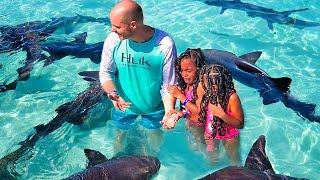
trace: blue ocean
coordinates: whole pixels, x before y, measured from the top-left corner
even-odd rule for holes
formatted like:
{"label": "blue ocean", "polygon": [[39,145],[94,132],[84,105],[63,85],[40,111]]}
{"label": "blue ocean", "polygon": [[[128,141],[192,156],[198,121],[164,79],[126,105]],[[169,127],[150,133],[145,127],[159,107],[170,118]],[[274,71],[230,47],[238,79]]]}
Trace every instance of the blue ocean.
{"label": "blue ocean", "polygon": [[[303,9],[288,14],[287,21],[274,18],[268,22],[269,14],[248,13],[248,8],[237,6],[221,11],[221,6],[194,0],[171,1],[167,0],[138,0],[144,11],[145,24],[164,30],[174,39],[179,54],[189,48],[217,49],[231,52],[238,56],[255,51],[263,51],[256,65],[274,78],[291,77],[290,94],[300,101],[316,105],[315,114],[320,115],[320,99],[317,94],[320,87],[320,0],[295,0],[291,1],[281,0],[246,0],[240,2],[280,12]],[[78,58],[66,56],[45,66],[43,61],[32,62],[33,68],[27,81],[19,81],[15,90],[0,92],[0,159],[18,149],[26,138],[37,130],[33,127],[50,122],[57,116],[56,109],[61,105],[73,100],[91,85],[77,73],[84,71],[98,71],[100,66],[87,58]],[[236,90],[240,97],[245,115],[245,124],[241,132],[241,161],[243,165],[254,141],[261,135],[266,135],[266,153],[276,173],[299,178],[320,179],[320,124],[306,119],[280,102],[264,105],[258,91],[234,80]],[[18,179],[62,179],[85,169],[87,160],[83,152],[85,148],[97,150],[109,158],[114,157],[113,146],[116,128],[110,119],[110,102],[105,98],[87,112],[83,124],[77,125],[65,122],[58,128],[44,137],[40,137],[32,148],[18,158],[14,166],[9,167]],[[119,1],[113,0],[76,0],[72,1],[62,0],[51,1],[39,0],[0,0],[0,36],[1,48],[8,46],[3,38],[2,28],[37,21],[48,21],[63,17],[74,17],[79,15],[97,18],[106,18],[106,22],[83,22],[75,24],[72,28],[61,26],[44,39],[43,42],[71,41],[80,33],[87,33],[86,44],[102,43],[110,31],[110,24],[107,20],[110,10]],[[157,156],[161,163],[161,167],[158,173],[153,179],[197,179],[230,165],[230,163],[222,147],[217,164],[211,164],[204,152],[194,147],[193,142],[189,139],[184,120],[180,120],[174,130],[163,130],[163,140]],[[17,69],[25,65],[29,55],[21,48],[13,51],[4,51],[0,53],[0,85],[7,84],[18,78]],[[132,136],[131,145],[142,138]],[[132,133],[144,137],[143,129],[140,133]],[[47,57],[51,54],[45,53]]]}

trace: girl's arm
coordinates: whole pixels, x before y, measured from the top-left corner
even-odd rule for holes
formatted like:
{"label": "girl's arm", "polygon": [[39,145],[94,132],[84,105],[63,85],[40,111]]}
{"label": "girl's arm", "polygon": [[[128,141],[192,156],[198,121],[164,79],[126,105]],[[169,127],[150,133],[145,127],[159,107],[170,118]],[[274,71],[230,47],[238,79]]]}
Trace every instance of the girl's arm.
{"label": "girl's arm", "polygon": [[209,102],[209,107],[213,115],[218,117],[221,119],[226,123],[231,126],[240,129],[242,129],[244,125],[244,116],[242,107],[241,102],[239,96],[235,93],[233,93],[230,97],[229,99],[228,108],[230,112],[226,113],[220,105],[220,104],[217,106],[210,103]]}
{"label": "girl's arm", "polygon": [[[190,114],[197,114],[199,110],[198,109],[197,105],[187,100],[187,99],[183,92],[179,89],[178,88],[177,86],[169,85],[168,88],[168,92],[173,96],[178,99],[179,99],[183,106],[184,104],[185,108],[189,110]],[[198,98],[199,100],[199,97]]]}

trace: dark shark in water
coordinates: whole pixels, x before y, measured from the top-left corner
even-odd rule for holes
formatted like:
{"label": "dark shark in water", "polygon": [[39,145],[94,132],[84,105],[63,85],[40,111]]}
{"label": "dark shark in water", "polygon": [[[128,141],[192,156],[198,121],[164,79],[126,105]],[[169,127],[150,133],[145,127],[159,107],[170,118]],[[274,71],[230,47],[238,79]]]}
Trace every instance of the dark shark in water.
{"label": "dark shark in water", "polygon": [[75,37],[75,41],[71,42],[64,42],[64,41],[48,43],[41,44],[41,50],[48,52],[51,56],[43,59],[45,59],[45,66],[50,64],[57,60],[58,60],[66,56],[72,56],[76,58],[90,58],[92,62],[96,63],[96,64],[100,63],[101,59],[101,56],[104,42],[100,42],[92,44],[86,44],[85,42],[87,35],[86,31],[85,33],[80,34]]}
{"label": "dark shark in water", "polygon": [[222,0],[206,0],[205,2],[206,4],[221,7],[220,15],[221,14],[226,10],[229,9],[234,9],[244,11],[246,12],[248,16],[253,17],[259,17],[265,19],[268,23],[268,25],[269,29],[273,30],[273,23],[275,23],[289,25],[296,28],[302,29],[307,27],[311,27],[320,26],[320,23],[301,20],[289,17],[290,14],[296,12],[307,10],[309,9],[307,8],[295,10],[284,11],[280,12],[275,10],[259,6],[252,4],[242,2],[239,0],[228,1]]}
{"label": "dark shark in water", "polygon": [[[104,96],[104,92],[101,87],[99,82],[92,80],[89,88],[78,95],[75,100],[71,101],[59,106],[55,111],[59,114],[48,123],[39,125],[34,128],[35,132],[30,135],[23,141],[19,143],[20,147],[16,150],[0,159],[0,179],[12,179],[19,175],[15,171],[15,162],[19,159],[33,148],[39,139],[46,137],[46,136],[62,126],[62,124],[66,122],[78,125],[82,124],[86,118],[89,111],[91,109],[98,103],[102,100]],[[83,76],[87,75],[84,71]]]}
{"label": "dark shark in water", "polygon": [[81,23],[96,22],[101,23],[110,24],[109,18],[96,18],[89,16],[77,15],[72,17],[67,17],[53,18],[47,21],[36,21],[28,22],[21,24],[13,26],[0,26],[0,53],[14,51],[23,48],[24,43],[31,37],[35,35],[38,36],[39,41],[51,35],[55,31],[60,28],[65,28],[65,33],[69,34],[69,33],[73,32],[75,26]]}
{"label": "dark shark in water", "polygon": [[[69,42],[62,41],[47,43],[40,43],[36,40],[30,39],[25,43],[25,49],[27,53],[27,57],[23,66],[17,69],[18,74],[18,78],[12,82],[8,84],[6,82],[0,85],[0,92],[4,92],[10,90],[15,90],[17,85],[18,81],[25,81],[29,79],[31,72],[33,68],[33,64],[38,61],[44,60],[44,67],[56,61],[61,59],[66,56],[71,56],[75,58],[89,58],[92,62],[96,63],[100,63],[103,46],[104,42],[100,42],[93,44],[86,44],[85,42],[87,35],[86,31],[83,33],[79,34],[74,37],[75,41]],[[48,52],[51,55],[48,57],[43,54],[42,51]]]}
{"label": "dark shark in water", "polygon": [[257,89],[263,99],[263,104],[268,105],[280,101],[287,107],[295,111],[299,115],[311,121],[320,123],[320,116],[315,116],[315,109],[316,105],[299,101],[290,94],[289,90],[289,86],[291,82],[291,79],[287,77],[277,78],[273,78],[269,76],[266,72],[254,65],[256,61],[260,56],[262,52],[259,51],[246,54],[242,56],[238,57],[232,53],[225,51],[213,49],[204,49],[202,51],[205,57],[207,64],[219,64],[224,66],[228,68],[234,78],[241,83],[250,87]]}
{"label": "dark shark in water", "polygon": [[154,175],[159,171],[160,167],[160,162],[157,158],[149,156],[123,156],[117,157],[110,159],[108,159],[100,152],[88,149],[84,149],[85,154],[89,160],[88,165],[86,170],[82,171],[70,176],[71,177],[65,178],[68,180],[83,180],[100,179],[117,180],[123,179],[138,180],[151,179],[153,175]]}
{"label": "dark shark in water", "polygon": [[265,180],[281,180],[285,179],[290,180],[306,179],[304,178],[297,178],[283,175],[275,173],[265,151],[265,136],[261,135],[256,141],[253,145],[247,157],[244,167],[231,166],[221,169],[206,176],[200,179],[202,180],[221,179],[236,180],[240,179]]}

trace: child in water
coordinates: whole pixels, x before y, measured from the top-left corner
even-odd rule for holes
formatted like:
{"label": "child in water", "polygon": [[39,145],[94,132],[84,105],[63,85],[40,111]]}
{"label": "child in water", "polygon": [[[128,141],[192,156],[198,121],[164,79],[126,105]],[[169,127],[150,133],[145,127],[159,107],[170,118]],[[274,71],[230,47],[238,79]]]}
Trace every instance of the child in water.
{"label": "child in water", "polygon": [[[182,111],[175,112],[181,117],[186,117],[187,121],[186,123],[189,130],[191,130],[194,135],[204,137],[208,151],[213,153],[218,146],[219,141],[222,141],[227,153],[233,164],[239,163],[239,129],[243,127],[243,112],[240,100],[234,88],[231,75],[224,66],[216,65],[204,65],[204,58],[200,49],[187,49],[185,53],[181,54],[176,62],[176,67],[178,79],[178,86],[169,86],[168,91],[181,102]],[[193,129],[199,129],[196,131]]]}

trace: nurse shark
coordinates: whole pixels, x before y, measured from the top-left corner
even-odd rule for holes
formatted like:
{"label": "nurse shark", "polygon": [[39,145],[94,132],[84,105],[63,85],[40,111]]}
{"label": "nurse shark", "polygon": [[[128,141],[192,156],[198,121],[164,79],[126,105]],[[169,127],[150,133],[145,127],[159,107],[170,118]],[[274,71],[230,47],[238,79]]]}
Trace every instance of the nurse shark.
{"label": "nurse shark", "polygon": [[86,169],[85,170],[72,175],[64,180],[80,180],[103,179],[107,179],[111,180],[124,179],[137,180],[146,179],[150,179],[159,171],[160,167],[160,162],[156,157],[148,156],[125,156],[115,157],[111,159],[108,159],[100,152],[88,149],[84,149],[85,154],[89,161]]}
{"label": "nurse shark", "polygon": [[264,179],[268,180],[275,179],[300,180],[298,179],[305,180],[305,178],[299,178],[278,174],[276,174],[266,154],[265,149],[265,136],[261,135],[256,141],[253,145],[248,155],[244,167],[232,166],[226,167],[210,174],[200,179],[202,180],[225,179],[231,180],[246,179]]}
{"label": "nurse shark", "polygon": [[9,25],[0,27],[0,53],[14,51],[18,50],[23,48],[24,43],[34,36],[37,36],[39,42],[49,36],[58,29],[63,28],[66,34],[69,34],[74,31],[75,26],[82,23],[95,22],[99,23],[110,24],[109,18],[95,18],[90,16],[76,15],[77,16],[67,17],[53,18],[47,21],[35,21],[23,23],[18,25],[10,26]]}
{"label": "nurse shark", "polygon": [[[46,43],[40,43],[36,40],[30,39],[25,43],[24,48],[27,52],[27,56],[25,62],[23,66],[17,69],[18,74],[18,78],[12,82],[7,84],[5,81],[0,87],[0,92],[4,92],[10,90],[15,90],[17,85],[18,81],[24,81],[28,80],[30,76],[30,72],[32,71],[34,63],[40,61],[44,61],[44,66],[48,65],[67,56],[71,56],[75,58],[89,58],[92,62],[96,63],[100,63],[103,46],[104,42],[100,42],[92,44],[87,44],[85,43],[87,35],[85,31],[84,33],[79,34],[74,37],[75,40],[71,42],[61,41]],[[43,50],[47,52],[51,55],[48,57],[43,54]]]}
{"label": "nurse shark", "polygon": [[226,10],[229,9],[234,9],[244,11],[246,12],[248,16],[253,17],[259,17],[265,19],[268,23],[268,25],[269,29],[273,30],[273,23],[283,24],[292,26],[296,28],[302,29],[307,27],[311,27],[320,26],[320,23],[301,20],[294,18],[289,17],[290,14],[296,12],[308,10],[308,8],[293,10],[279,12],[272,9],[263,7],[248,3],[241,2],[240,0],[227,1],[223,0],[206,0],[205,3],[206,4],[214,6],[221,7],[220,15],[221,14]]}
{"label": "nurse shark", "polygon": [[[16,161],[26,154],[28,152],[32,150],[35,145],[38,141],[62,126],[66,122],[74,124],[79,125],[83,123],[87,117],[87,115],[92,108],[103,100],[104,96],[104,92],[100,85],[97,81],[91,81],[91,86],[87,89],[79,94],[74,100],[61,105],[56,109],[57,115],[56,117],[46,124],[41,124],[33,128],[36,130],[31,134],[23,141],[19,143],[20,147],[14,151],[0,159],[0,179],[13,179],[20,175],[15,172]],[[85,72],[83,75],[85,76]]]}
{"label": "nurse shark", "polygon": [[308,103],[302,102],[298,100],[290,94],[289,87],[291,80],[289,77],[275,78],[270,77],[267,73],[258,67],[254,65],[257,60],[260,56],[262,52],[258,51],[249,53],[238,57],[234,54],[230,52],[214,49],[203,49],[202,51],[205,57],[207,64],[219,64],[224,66],[229,69],[234,79],[247,86],[257,89],[263,99],[263,104],[266,105],[274,103],[280,101],[287,107],[295,111],[299,115],[311,121],[320,123],[320,116],[315,115],[315,109],[316,105]]}

